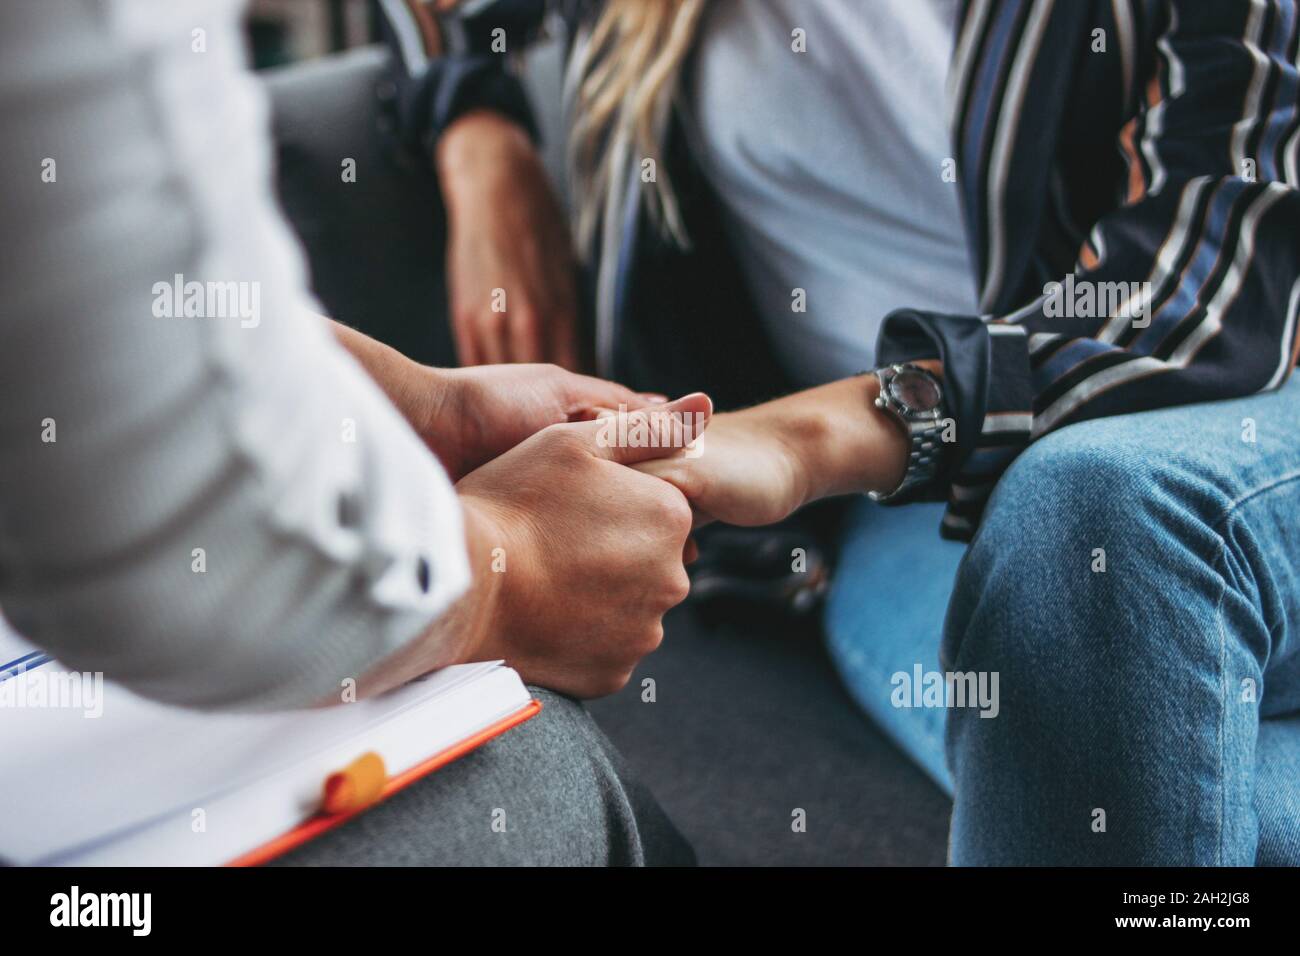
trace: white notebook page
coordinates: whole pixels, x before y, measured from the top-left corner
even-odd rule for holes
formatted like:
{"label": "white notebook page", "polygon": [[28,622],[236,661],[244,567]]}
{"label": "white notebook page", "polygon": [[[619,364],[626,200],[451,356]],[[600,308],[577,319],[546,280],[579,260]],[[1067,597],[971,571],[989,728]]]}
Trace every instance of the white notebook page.
{"label": "white notebook page", "polygon": [[[390,774],[399,773],[527,706],[529,694],[517,675],[497,662],[452,666],[378,698],[316,710],[265,715],[213,715],[152,703],[108,682],[102,685],[102,700],[96,701],[90,683],[79,707],[49,705],[61,692],[66,705],[71,695],[52,689],[61,666],[54,661],[6,678],[3,665],[35,650],[10,633],[0,636],[0,857],[16,863],[88,861],[91,857],[101,862],[220,863],[288,829],[316,810],[324,777],[370,749],[380,753]],[[194,831],[195,809],[203,811],[205,830]],[[134,841],[134,851],[110,847],[129,838]],[[38,681],[44,684],[46,704],[39,704]]]}

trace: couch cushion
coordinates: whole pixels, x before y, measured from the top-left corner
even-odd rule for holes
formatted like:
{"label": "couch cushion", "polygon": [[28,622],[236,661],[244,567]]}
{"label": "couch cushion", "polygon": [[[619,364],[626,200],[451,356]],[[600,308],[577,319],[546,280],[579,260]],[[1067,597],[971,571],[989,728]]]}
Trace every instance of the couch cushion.
{"label": "couch cushion", "polygon": [[[943,865],[950,805],[947,797],[858,711],[834,674],[815,625],[765,627],[761,620],[706,621],[689,605],[669,615],[663,647],[642,662],[630,684],[620,694],[589,704],[590,710],[695,847],[704,865]],[[792,832],[793,810],[806,812],[806,833]],[[653,679],[654,703],[643,701],[646,678]]]}

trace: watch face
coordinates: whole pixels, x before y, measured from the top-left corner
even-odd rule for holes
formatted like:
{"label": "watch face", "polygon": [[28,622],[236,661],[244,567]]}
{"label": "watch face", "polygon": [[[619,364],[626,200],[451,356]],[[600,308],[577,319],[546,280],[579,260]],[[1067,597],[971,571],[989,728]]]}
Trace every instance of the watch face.
{"label": "watch face", "polygon": [[935,410],[941,402],[941,393],[936,381],[927,373],[914,369],[906,368],[893,376],[889,383],[890,397],[915,412],[929,412]]}

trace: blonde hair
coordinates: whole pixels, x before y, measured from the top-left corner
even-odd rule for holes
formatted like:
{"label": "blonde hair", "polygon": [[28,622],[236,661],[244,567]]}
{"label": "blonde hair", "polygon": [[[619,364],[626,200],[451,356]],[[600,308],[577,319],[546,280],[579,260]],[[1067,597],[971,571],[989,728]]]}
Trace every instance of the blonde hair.
{"label": "blonde hair", "polygon": [[691,47],[705,0],[607,0],[592,28],[581,59],[569,138],[569,167],[573,177],[577,235],[580,252],[588,254],[602,205],[620,198],[607,195],[616,180],[614,166],[620,159],[614,144],[622,140],[644,160],[654,160],[655,181],[646,198],[654,221],[664,233],[685,247],[687,241],[669,178],[661,160],[662,139],[682,65]]}

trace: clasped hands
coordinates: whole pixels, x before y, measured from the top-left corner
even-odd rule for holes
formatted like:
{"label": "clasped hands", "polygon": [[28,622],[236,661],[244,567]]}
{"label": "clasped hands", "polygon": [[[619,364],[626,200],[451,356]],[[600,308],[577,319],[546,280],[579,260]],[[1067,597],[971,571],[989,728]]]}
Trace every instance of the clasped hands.
{"label": "clasped hands", "polygon": [[[461,500],[473,581],[469,592],[422,637],[362,677],[363,693],[376,693],[433,668],[457,662],[504,658],[528,681],[581,697],[601,696],[623,687],[640,659],[660,644],[663,615],[687,596],[692,527],[711,517],[747,524],[775,520],[800,505],[800,482],[779,441],[758,441],[745,424],[752,412],[713,416],[710,399],[700,392],[671,401],[550,365],[499,365],[447,370],[423,366],[350,329],[335,325],[336,336],[363,365],[446,468]],[[680,442],[610,441],[621,432],[601,418],[610,414],[629,416],[622,434],[636,434],[638,418],[685,422],[687,427],[656,432],[680,436]],[[681,446],[707,426],[710,444],[699,458]]]}
{"label": "clasped hands", "polygon": [[[711,401],[700,392],[669,402],[549,365],[482,366],[440,373],[445,394],[424,435],[457,482],[476,576],[486,579],[469,599],[482,607],[471,629],[469,659],[504,657],[530,681],[584,697],[608,694],[624,686],[638,662],[663,640],[662,616],[686,597],[690,584],[684,565],[692,556],[691,529],[714,516],[754,524],[778,519],[799,505],[793,464],[783,461],[779,446],[746,440],[739,429],[745,416],[713,416]],[[747,481],[745,502],[722,465],[743,447],[746,460],[733,465],[770,482]],[[648,424],[655,441],[626,440]],[[604,419],[607,415],[627,416],[616,428]],[[682,445],[694,439],[707,450],[687,449]],[[438,421],[456,423],[456,428],[437,428]]]}
{"label": "clasped hands", "polygon": [[[503,657],[528,680],[580,697],[601,696],[623,687],[639,660],[660,644],[663,615],[687,596],[691,529],[712,519],[749,527],[773,523],[819,497],[895,487],[905,464],[907,443],[901,431],[870,410],[876,384],[874,376],[856,376],[736,412],[714,414],[708,397],[698,392],[672,401],[550,365],[499,365],[447,370],[418,365],[393,350],[340,325],[335,334],[362,364],[443,464],[457,486],[474,580],[469,593],[424,636],[362,679],[371,694],[441,665]],[[689,423],[690,451],[678,442],[609,441],[610,434],[635,435],[637,417],[671,416]],[[626,415],[632,427],[609,428],[608,415]]]}

